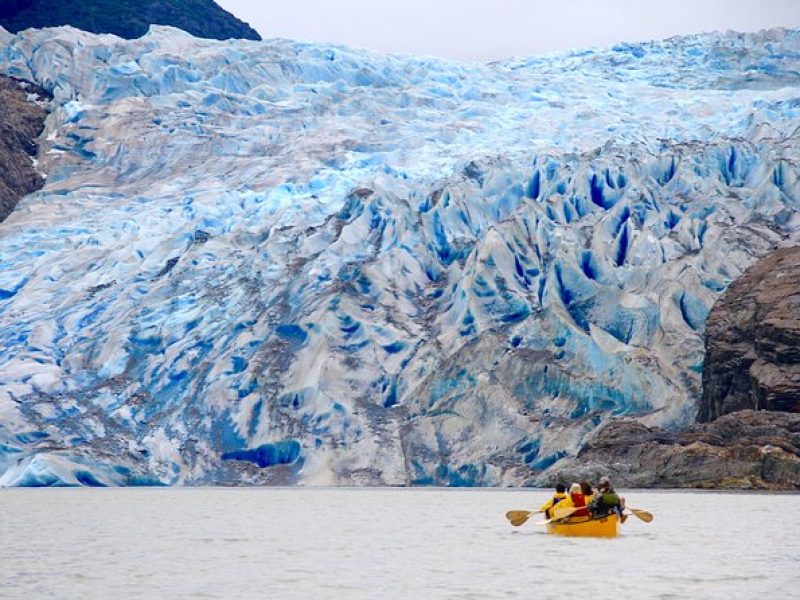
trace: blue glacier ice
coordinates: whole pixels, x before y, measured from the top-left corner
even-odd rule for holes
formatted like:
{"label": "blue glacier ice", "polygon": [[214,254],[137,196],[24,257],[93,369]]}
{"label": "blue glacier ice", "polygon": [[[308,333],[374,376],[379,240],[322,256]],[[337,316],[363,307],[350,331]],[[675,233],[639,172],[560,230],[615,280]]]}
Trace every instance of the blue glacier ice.
{"label": "blue glacier ice", "polygon": [[47,185],[25,199],[0,227],[0,485],[268,484],[339,485],[401,484],[490,485],[534,483],[572,457],[609,418],[627,414],[647,424],[677,429],[693,421],[701,383],[704,321],[713,302],[746,267],[776,246],[800,242],[800,30],[712,34],[480,64],[407,56],[387,56],[353,48],[274,40],[264,42],[199,40],[172,28],[153,27],[145,37],[130,41],[63,28],[0,35],[0,73],[34,81],[54,94],[37,162]]}

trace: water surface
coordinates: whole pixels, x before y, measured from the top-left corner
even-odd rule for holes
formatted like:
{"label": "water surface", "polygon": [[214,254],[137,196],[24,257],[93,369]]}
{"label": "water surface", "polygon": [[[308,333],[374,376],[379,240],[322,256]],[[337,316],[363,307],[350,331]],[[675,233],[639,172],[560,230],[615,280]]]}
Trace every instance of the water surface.
{"label": "water surface", "polygon": [[589,598],[716,598],[795,597],[800,587],[800,495],[783,495],[626,491],[629,505],[655,512],[656,519],[649,525],[631,517],[616,540],[551,537],[531,521],[515,530],[502,517],[507,509],[537,506],[549,497],[545,491],[407,489],[127,489],[0,489],[0,598],[128,598],[132,597],[261,598]]}

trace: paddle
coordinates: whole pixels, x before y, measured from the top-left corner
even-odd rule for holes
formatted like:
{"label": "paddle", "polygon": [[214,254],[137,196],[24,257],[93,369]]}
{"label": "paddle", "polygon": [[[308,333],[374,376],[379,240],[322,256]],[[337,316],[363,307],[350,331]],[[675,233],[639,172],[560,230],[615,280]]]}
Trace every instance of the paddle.
{"label": "paddle", "polygon": [[630,507],[625,507],[634,515],[641,520],[648,523],[652,521],[654,518],[653,514],[647,511]]}
{"label": "paddle", "polygon": [[518,527],[525,523],[530,517],[534,515],[539,514],[544,511],[535,511],[535,512],[523,510],[511,510],[506,513],[506,517],[513,526]]}
{"label": "paddle", "polygon": [[[523,525],[531,516],[545,512],[540,510],[534,512],[522,510],[514,510],[506,512],[506,517],[513,526],[517,527]],[[546,521],[536,523],[537,525],[565,518],[569,516],[580,508],[559,508],[557,507],[552,510],[553,517]]]}
{"label": "paddle", "polygon": [[533,524],[538,525],[545,525],[551,522],[560,520],[570,516],[570,515],[584,507],[567,507],[563,508],[556,508],[552,511],[554,516],[547,520],[536,522]]}

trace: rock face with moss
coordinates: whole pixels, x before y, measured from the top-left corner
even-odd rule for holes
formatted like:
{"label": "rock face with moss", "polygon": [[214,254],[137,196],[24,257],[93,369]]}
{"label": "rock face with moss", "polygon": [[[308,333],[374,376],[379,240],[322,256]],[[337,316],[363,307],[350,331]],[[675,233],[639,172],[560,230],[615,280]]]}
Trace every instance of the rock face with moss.
{"label": "rock face with moss", "polygon": [[240,39],[261,40],[259,34],[246,23],[242,22],[210,0],[94,0],[90,2],[83,0],[5,0],[0,7],[0,25],[14,33],[29,28],[41,28],[68,25],[94,33],[111,33],[126,39],[138,38],[146,33],[150,25],[167,25],[181,29],[197,37],[216,39]]}
{"label": "rock face with moss", "polygon": [[33,166],[37,149],[35,140],[43,130],[46,113],[42,100],[50,97],[45,91],[34,85],[5,77],[0,77],[0,222],[2,222],[14,208],[21,197],[41,188],[44,182]]}
{"label": "rock face with moss", "polygon": [[703,396],[698,417],[699,421],[710,421],[722,415],[743,409],[800,412],[800,247],[780,248],[756,263],[732,284],[710,313],[707,324],[705,365],[703,377]]}

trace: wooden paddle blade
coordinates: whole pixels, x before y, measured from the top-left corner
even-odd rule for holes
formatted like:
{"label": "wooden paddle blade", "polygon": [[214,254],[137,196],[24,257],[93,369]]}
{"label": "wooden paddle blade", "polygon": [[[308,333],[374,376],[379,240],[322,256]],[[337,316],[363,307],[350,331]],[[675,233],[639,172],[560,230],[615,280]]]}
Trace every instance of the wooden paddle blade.
{"label": "wooden paddle blade", "polygon": [[577,511],[581,507],[565,507],[561,508],[557,507],[552,510],[553,518],[550,520],[559,520],[570,516]]}
{"label": "wooden paddle blade", "polygon": [[579,509],[576,507],[565,507],[559,508],[557,507],[551,510],[553,517],[549,519],[542,521],[535,522],[534,524],[539,526],[547,524],[551,522],[560,520],[568,517]]}
{"label": "wooden paddle blade", "polygon": [[516,527],[520,526],[526,522],[532,515],[537,514],[533,512],[524,510],[514,510],[506,512],[506,517],[512,525]]}
{"label": "wooden paddle blade", "polygon": [[523,510],[511,510],[506,513],[506,517],[509,521],[516,520],[523,518],[528,518],[532,513],[531,511]]}
{"label": "wooden paddle blade", "polygon": [[647,511],[635,508],[627,507],[636,517],[645,522],[649,523],[654,520],[654,515]]}

